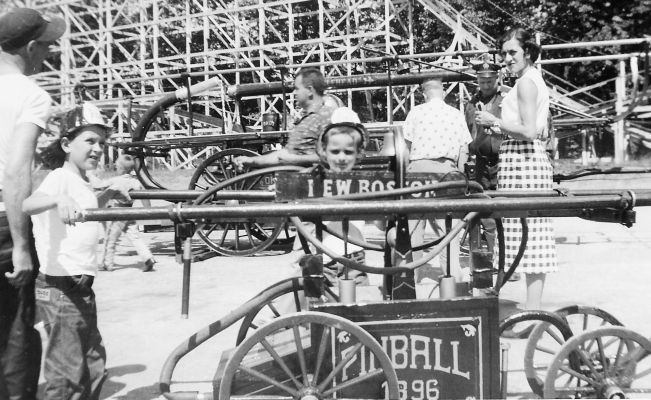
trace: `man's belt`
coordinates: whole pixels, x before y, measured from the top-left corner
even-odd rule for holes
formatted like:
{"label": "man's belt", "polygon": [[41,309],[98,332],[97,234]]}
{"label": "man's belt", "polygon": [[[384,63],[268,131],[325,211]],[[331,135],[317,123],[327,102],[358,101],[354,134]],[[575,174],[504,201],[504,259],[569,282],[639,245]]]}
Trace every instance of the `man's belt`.
{"label": "man's belt", "polygon": [[[446,157],[440,157],[436,158],[430,158],[427,160],[444,163],[445,162],[450,162],[454,164],[456,164],[456,160]],[[418,160],[413,160],[416,161]]]}
{"label": "man's belt", "polygon": [[83,275],[61,276],[56,276],[39,273],[38,278],[47,284],[65,292],[74,289],[79,289],[86,290],[91,289],[94,281],[94,276],[82,274]]}

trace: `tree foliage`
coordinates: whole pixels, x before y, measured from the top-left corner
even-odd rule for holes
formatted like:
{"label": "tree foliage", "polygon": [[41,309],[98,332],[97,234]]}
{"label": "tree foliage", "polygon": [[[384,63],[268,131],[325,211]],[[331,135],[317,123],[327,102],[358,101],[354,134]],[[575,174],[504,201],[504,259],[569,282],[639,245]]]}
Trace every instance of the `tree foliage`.
{"label": "tree foliage", "polygon": [[[651,0],[564,0],[523,0],[515,2],[510,0],[450,0],[449,3],[462,12],[467,18],[496,39],[511,27],[524,27],[532,30],[540,35],[542,44],[582,42],[645,37],[651,34]],[[617,76],[617,70],[613,60],[601,62],[586,62],[548,66],[546,69],[579,87],[599,82]],[[614,46],[610,47],[595,47],[583,49],[556,50],[542,56],[548,58],[558,58],[610,54],[643,50],[639,46]],[[608,96],[604,89],[599,95]]]}

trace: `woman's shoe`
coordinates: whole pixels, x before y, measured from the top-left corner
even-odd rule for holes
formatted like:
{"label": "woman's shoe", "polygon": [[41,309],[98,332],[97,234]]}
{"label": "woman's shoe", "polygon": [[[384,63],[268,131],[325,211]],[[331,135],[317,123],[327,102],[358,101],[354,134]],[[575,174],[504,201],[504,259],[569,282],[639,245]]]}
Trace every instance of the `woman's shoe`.
{"label": "woman's shoe", "polygon": [[508,281],[512,282],[519,281],[521,278],[521,274],[518,272],[514,272],[511,276]]}
{"label": "woman's shoe", "polygon": [[154,266],[156,262],[154,259],[149,259],[145,261],[145,265],[142,271],[143,272],[150,272],[154,270]]}

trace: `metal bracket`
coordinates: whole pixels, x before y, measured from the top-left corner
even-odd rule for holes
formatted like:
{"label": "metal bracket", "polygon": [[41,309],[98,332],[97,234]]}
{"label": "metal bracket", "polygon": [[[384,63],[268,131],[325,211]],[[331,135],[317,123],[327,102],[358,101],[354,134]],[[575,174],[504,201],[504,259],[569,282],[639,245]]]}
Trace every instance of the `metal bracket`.
{"label": "metal bracket", "polygon": [[179,222],[175,224],[175,234],[179,239],[184,240],[193,236],[195,232],[195,222]]}
{"label": "metal bracket", "polygon": [[607,208],[605,209],[583,209],[579,217],[583,219],[599,222],[611,222],[618,223],[630,228],[636,221],[636,211],[629,209]]}

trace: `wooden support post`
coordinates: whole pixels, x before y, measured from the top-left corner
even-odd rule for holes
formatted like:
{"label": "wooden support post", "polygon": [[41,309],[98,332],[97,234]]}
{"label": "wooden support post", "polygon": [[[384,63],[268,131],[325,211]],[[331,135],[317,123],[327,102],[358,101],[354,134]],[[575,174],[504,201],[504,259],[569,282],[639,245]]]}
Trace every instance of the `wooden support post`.
{"label": "wooden support post", "polygon": [[586,129],[581,129],[581,154],[582,166],[587,166],[588,164],[588,157],[589,159],[588,150],[588,146],[587,133]]}
{"label": "wooden support post", "polygon": [[[614,133],[614,163],[617,165],[621,165],[625,160],[625,142],[624,121],[620,120],[612,124],[612,128]],[[625,91],[626,75],[626,63],[624,60],[620,60],[618,65],[619,67],[619,74],[615,82],[616,90],[616,96],[615,107],[616,115],[619,115],[624,112],[624,105],[623,103],[626,95]]]}

